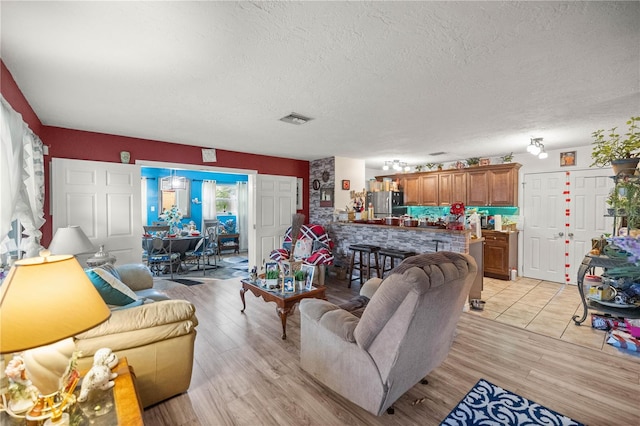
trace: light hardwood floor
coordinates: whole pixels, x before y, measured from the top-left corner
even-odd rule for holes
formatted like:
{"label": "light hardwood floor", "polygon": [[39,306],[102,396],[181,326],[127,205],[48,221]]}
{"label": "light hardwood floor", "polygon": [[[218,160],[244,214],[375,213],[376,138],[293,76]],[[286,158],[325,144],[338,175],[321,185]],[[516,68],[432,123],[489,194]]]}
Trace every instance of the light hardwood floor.
{"label": "light hardwood floor", "polygon": [[[458,328],[458,333],[447,360],[428,376],[429,384],[415,386],[397,401],[395,415],[374,416],[329,390],[306,374],[299,366],[300,318],[297,311],[288,320],[287,341],[280,340],[281,327],[274,305],[247,293],[247,311],[242,315],[238,279],[215,280],[207,279],[205,284],[190,287],[179,285],[165,290],[171,297],[188,299],[196,305],[199,322],[192,382],[188,392],[149,408],[144,413],[145,425],[201,425],[437,425],[480,378],[484,379],[588,425],[638,425],[640,420],[640,359],[595,347],[589,347],[511,325],[509,317],[498,318],[529,292],[514,300],[493,320],[473,312],[463,313]],[[358,284],[348,290],[345,283],[329,279],[327,297],[331,302],[340,303],[358,293]],[[488,301],[484,316],[495,316],[490,309],[499,299],[491,300],[492,291],[490,285],[483,295]],[[524,302],[535,300],[532,294]],[[509,285],[503,282],[493,286]],[[413,404],[423,398],[424,402]]]}

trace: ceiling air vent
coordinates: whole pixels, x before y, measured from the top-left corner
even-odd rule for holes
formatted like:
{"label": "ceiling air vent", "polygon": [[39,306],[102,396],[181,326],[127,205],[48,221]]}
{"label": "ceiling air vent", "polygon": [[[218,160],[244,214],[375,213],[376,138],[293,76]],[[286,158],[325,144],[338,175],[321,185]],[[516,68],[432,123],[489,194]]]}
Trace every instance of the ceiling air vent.
{"label": "ceiling air vent", "polygon": [[312,120],[312,118],[306,117],[296,113],[292,113],[280,119],[281,121],[286,122],[291,124],[300,125],[304,124],[311,120]]}
{"label": "ceiling air vent", "polygon": [[427,155],[434,156],[438,156],[446,154],[446,152],[433,152],[435,153],[430,153]]}

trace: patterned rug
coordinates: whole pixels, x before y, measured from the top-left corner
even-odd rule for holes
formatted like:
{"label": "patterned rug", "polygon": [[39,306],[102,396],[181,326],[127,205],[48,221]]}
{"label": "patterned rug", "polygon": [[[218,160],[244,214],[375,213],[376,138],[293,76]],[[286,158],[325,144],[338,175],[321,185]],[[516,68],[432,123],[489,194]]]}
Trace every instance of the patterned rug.
{"label": "patterned rug", "polygon": [[442,422],[441,425],[553,425],[569,425],[582,426],[584,425],[556,412],[527,399],[501,388],[481,378],[476,384]]}
{"label": "patterned rug", "polygon": [[181,278],[175,278],[169,280],[184,285],[191,286],[196,285],[203,284],[203,281],[194,280]]}

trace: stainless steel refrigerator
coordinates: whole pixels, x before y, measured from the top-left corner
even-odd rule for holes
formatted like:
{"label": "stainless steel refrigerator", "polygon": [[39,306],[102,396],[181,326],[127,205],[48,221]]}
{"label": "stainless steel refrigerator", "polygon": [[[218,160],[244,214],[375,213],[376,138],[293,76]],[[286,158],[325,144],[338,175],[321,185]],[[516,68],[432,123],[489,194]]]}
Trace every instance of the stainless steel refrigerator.
{"label": "stainless steel refrigerator", "polygon": [[383,191],[379,192],[367,192],[367,202],[365,207],[368,207],[369,203],[373,204],[375,218],[380,218],[402,214],[403,206],[403,193],[396,191]]}

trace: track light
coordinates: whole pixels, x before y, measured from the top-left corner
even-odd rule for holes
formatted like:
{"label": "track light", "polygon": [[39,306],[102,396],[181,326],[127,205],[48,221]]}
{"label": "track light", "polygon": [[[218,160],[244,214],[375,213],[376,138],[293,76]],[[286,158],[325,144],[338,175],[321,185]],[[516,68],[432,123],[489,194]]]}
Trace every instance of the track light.
{"label": "track light", "polygon": [[401,162],[398,160],[394,160],[392,161],[385,161],[383,166],[382,169],[386,171],[390,169],[392,169],[398,172],[404,171],[407,172],[411,170],[411,167],[405,162]]}
{"label": "track light", "polygon": [[543,138],[531,138],[530,143],[527,147],[527,151],[533,155],[538,156],[539,159],[544,159],[548,157],[548,153],[546,153],[544,146],[542,142]]}

